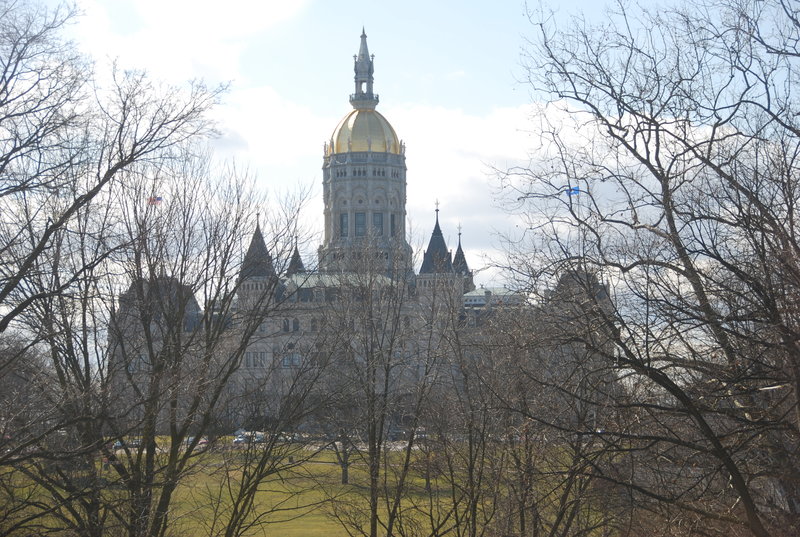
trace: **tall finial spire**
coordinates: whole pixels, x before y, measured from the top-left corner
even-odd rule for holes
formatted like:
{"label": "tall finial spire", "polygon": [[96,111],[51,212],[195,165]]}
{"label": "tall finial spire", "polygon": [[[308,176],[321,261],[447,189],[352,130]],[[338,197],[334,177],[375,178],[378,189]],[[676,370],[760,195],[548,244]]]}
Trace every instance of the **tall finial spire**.
{"label": "tall finial spire", "polygon": [[355,88],[355,93],[350,96],[351,105],[355,108],[360,109],[374,109],[378,102],[378,96],[373,93],[374,55],[370,55],[367,43],[367,36],[362,25],[362,31],[358,55],[354,56]]}
{"label": "tall finial spire", "polygon": [[287,270],[286,276],[290,277],[296,274],[300,274],[305,273],[305,268],[300,255],[299,250],[299,239],[297,235],[295,235],[295,244],[294,248]]}
{"label": "tall finial spire", "polygon": [[459,222],[458,229],[458,244],[456,253],[453,259],[453,270],[458,274],[464,277],[465,291],[470,291],[474,289],[474,284],[472,274],[467,263],[461,242],[462,228],[461,224]]}

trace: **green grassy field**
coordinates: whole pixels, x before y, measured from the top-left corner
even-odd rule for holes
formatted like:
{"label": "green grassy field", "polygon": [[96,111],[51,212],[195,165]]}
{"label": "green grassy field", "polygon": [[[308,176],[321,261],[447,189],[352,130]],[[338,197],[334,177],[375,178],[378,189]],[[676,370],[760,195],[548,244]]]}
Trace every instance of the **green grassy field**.
{"label": "green grassy field", "polygon": [[[256,499],[256,513],[263,516],[263,525],[250,531],[252,535],[277,535],[289,537],[334,537],[347,535],[340,522],[331,515],[331,500],[358,502],[362,508],[366,509],[367,477],[365,464],[356,462],[350,466],[350,485],[340,485],[341,471],[331,452],[322,452],[314,455],[288,472],[281,472],[281,476],[266,480],[260,487]],[[204,470],[198,467],[197,472],[183,482],[177,492],[174,504],[174,523],[175,535],[205,534],[214,515],[214,507],[227,502],[219,493],[224,482],[222,468]]]}
{"label": "green grassy field", "polygon": [[[249,536],[332,537],[349,535],[341,521],[364,528],[368,526],[369,493],[367,467],[364,460],[354,455],[351,460],[349,485],[341,485],[341,470],[332,451],[313,452],[296,445],[286,444],[267,457],[247,457],[249,451],[244,447],[226,447],[199,453],[192,468],[183,476],[170,501],[167,536],[221,535],[223,522],[231,519],[233,496],[239,491],[243,476],[254,468],[253,463],[280,465],[280,471],[271,473],[254,488],[254,508],[244,519],[249,525],[243,535]],[[455,518],[467,516],[468,502],[463,497],[454,504],[453,494],[463,494],[465,489],[450,488],[446,479],[436,483],[436,471],[446,474],[447,468],[434,454],[427,456],[415,451],[414,456],[419,458],[412,465],[404,483],[400,510],[405,528],[417,527],[423,535],[433,527],[446,531],[456,524]],[[474,517],[478,524],[503,526],[504,509],[508,509],[506,488],[493,489],[490,481],[477,493]],[[388,472],[389,477],[380,492],[381,520],[385,522],[399,470],[403,465],[403,453],[386,452],[382,461],[382,473]],[[540,517],[559,508],[554,502],[565,499],[557,473],[543,472],[535,488],[554,491],[540,501],[537,510]],[[108,475],[109,485],[101,493],[111,504],[126,501],[126,492],[112,484],[113,470],[97,464],[100,475]],[[602,513],[587,504],[582,516],[590,522],[602,518]],[[426,489],[422,472],[426,467],[433,477],[430,489]],[[492,472],[492,463],[487,459],[486,472]],[[554,457],[557,466],[561,467],[561,457]],[[586,535],[606,535],[599,530]],[[22,479],[17,490],[22,490],[26,480]],[[246,459],[251,465],[242,465]],[[457,506],[458,515],[452,511]]]}

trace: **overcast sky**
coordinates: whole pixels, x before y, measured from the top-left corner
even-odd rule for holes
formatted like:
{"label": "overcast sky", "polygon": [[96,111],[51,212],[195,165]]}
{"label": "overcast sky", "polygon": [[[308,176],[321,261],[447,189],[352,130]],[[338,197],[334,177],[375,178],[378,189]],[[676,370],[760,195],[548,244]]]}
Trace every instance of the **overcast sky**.
{"label": "overcast sky", "polygon": [[[400,2],[337,0],[78,0],[83,14],[70,32],[83,48],[100,62],[118,61],[121,66],[147,70],[153,77],[177,83],[200,78],[209,83],[230,82],[232,87],[215,113],[223,134],[215,143],[219,158],[233,158],[257,174],[259,184],[269,191],[291,190],[298,184],[312,187],[314,197],[305,215],[310,223],[321,222],[322,147],[338,122],[351,108],[347,98],[353,90],[353,55],[357,52],[362,25],[366,30],[370,52],[375,55],[375,90],[380,96],[379,110],[390,122],[407,147],[409,240],[416,249],[426,246],[433,224],[435,200],[440,200],[440,221],[449,247],[456,249],[458,223],[463,227],[462,241],[470,266],[475,270],[486,264],[486,256],[499,256],[497,233],[513,232],[514,223],[500,206],[491,169],[525,163],[534,144],[531,100],[519,54],[534,31],[521,0],[484,1],[472,0],[407,0]],[[572,1],[560,8],[567,13],[601,13],[600,2]],[[497,276],[488,270],[477,277],[479,283],[496,283]],[[316,245],[303,255],[315,256]]]}

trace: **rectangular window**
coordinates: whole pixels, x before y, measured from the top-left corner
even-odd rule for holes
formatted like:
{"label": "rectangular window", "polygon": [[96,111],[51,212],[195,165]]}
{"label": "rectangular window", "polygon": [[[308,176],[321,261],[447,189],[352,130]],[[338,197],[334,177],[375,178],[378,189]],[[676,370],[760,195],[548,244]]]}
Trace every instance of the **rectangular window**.
{"label": "rectangular window", "polygon": [[391,214],[390,217],[390,236],[394,238],[396,230],[395,219],[395,214]]}
{"label": "rectangular window", "polygon": [[348,237],[348,229],[349,225],[348,218],[348,213],[340,213],[340,237]]}
{"label": "rectangular window", "polygon": [[258,366],[262,368],[266,367],[267,361],[266,352],[260,352],[259,355],[259,362]]}
{"label": "rectangular window", "polygon": [[282,367],[298,367],[302,364],[302,359],[300,355],[296,353],[292,353],[285,356],[282,360]]}
{"label": "rectangular window", "polygon": [[245,355],[245,367],[248,368],[252,367],[251,358],[251,354],[250,352],[246,352]]}
{"label": "rectangular window", "polygon": [[374,234],[378,237],[383,236],[383,213],[373,213],[373,230]]}
{"label": "rectangular window", "polygon": [[361,237],[366,235],[366,213],[360,212],[362,213],[355,213],[355,226],[354,233],[356,237]]}

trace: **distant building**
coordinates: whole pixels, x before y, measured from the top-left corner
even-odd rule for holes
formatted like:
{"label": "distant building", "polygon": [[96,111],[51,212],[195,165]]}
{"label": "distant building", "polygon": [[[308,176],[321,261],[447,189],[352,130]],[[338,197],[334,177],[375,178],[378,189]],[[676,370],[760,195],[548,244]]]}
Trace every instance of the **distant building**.
{"label": "distant building", "polygon": [[463,304],[465,308],[480,308],[505,305],[512,306],[519,306],[525,304],[526,298],[524,294],[504,287],[482,287],[466,292],[463,296]]}
{"label": "distant building", "polygon": [[[239,365],[231,377],[230,388],[224,398],[223,420],[232,425],[254,428],[267,427],[280,418],[281,398],[290,397],[301,382],[320,382],[310,371],[328,361],[346,356],[354,364],[381,345],[378,351],[397,358],[399,366],[391,368],[398,401],[403,399],[402,384],[420,373],[418,364],[434,353],[443,353],[441,342],[444,330],[478,331],[482,320],[507,307],[516,311],[529,305],[525,294],[503,287],[476,287],[462,247],[460,228],[455,255],[449,250],[440,226],[438,202],[433,229],[418,272],[413,268],[413,251],[406,239],[406,147],[386,118],[375,110],[380,100],[373,90],[374,58],[369,52],[364,31],[354,63],[355,88],[349,99],[352,108],[336,126],[324,146],[323,163],[324,234],[315,269],[303,262],[296,244],[284,272],[279,273],[259,224],[254,231],[241,267],[232,318],[216,319],[224,325],[225,341],[214,350],[221,358],[214,363],[224,368],[238,352]],[[174,279],[157,278],[153,283],[135,281],[121,299],[111,337],[115,356],[127,356],[117,360],[124,376],[136,383],[136,377],[150,373],[145,340],[140,337],[143,311],[159,323],[159,309],[174,303],[169,315],[180,317],[181,333],[170,332],[170,337],[180,340],[189,338],[201,313],[196,301],[185,296],[187,289]],[[403,427],[402,410],[391,427]],[[476,333],[466,339],[480,342],[484,337]],[[196,351],[199,355],[208,351],[198,343]],[[156,353],[164,344],[158,334]],[[334,373],[347,374],[343,367],[336,367]],[[395,340],[384,343],[387,333]]]}
{"label": "distant building", "polygon": [[[258,228],[254,233],[243,266],[238,302],[243,306],[257,302],[266,277],[278,280],[273,287],[280,290],[282,303],[279,313],[266,323],[264,338],[257,338],[247,350],[238,376],[242,386],[253,383],[268,370],[273,378],[276,367],[285,371],[287,377],[312,361],[321,359],[332,337],[330,325],[345,322],[348,325],[333,328],[339,334],[355,329],[359,323],[384,323],[385,327],[403,333],[404,352],[410,355],[429,352],[430,338],[425,343],[407,341],[436,322],[438,327],[446,325],[440,318],[453,305],[460,309],[464,293],[474,290],[473,278],[461,244],[461,232],[455,256],[448,248],[437,217],[440,215],[437,203],[435,222],[428,247],[423,253],[422,264],[417,272],[414,268],[412,247],[406,242],[406,148],[389,121],[376,110],[380,97],[374,92],[374,56],[369,53],[366,34],[362,31],[358,53],[354,61],[354,92],[348,97],[352,108],[336,126],[324,145],[323,163],[324,239],[319,248],[317,269],[308,270],[296,247],[285,274],[276,274],[262,234]],[[375,315],[378,319],[357,318],[364,313],[360,310],[346,314],[355,318],[342,320],[345,301],[366,300],[358,295],[369,284],[372,293],[383,294],[385,292],[403,295],[397,310]],[[367,352],[354,343],[352,353]],[[364,274],[375,275],[365,284]],[[395,321],[400,327],[387,327]]]}

